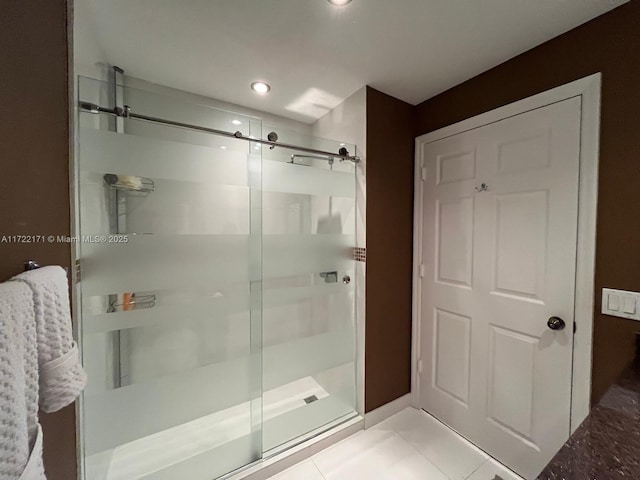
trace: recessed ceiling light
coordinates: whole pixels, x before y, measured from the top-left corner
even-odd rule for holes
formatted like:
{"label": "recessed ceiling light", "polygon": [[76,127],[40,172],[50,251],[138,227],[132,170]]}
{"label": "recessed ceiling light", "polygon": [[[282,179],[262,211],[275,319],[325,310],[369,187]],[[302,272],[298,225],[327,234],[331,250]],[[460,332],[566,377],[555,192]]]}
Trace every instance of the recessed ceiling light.
{"label": "recessed ceiling light", "polygon": [[351,3],[352,0],[328,0],[330,4],[334,5],[335,6],[344,6],[350,3]]}
{"label": "recessed ceiling light", "polygon": [[228,148],[225,146],[220,146],[221,149],[225,150]]}
{"label": "recessed ceiling light", "polygon": [[240,125],[243,123],[239,120],[235,119],[230,122],[235,125]]}
{"label": "recessed ceiling light", "polygon": [[255,92],[262,95],[267,94],[271,89],[270,85],[267,84],[263,82],[253,82],[251,85],[251,89]]}

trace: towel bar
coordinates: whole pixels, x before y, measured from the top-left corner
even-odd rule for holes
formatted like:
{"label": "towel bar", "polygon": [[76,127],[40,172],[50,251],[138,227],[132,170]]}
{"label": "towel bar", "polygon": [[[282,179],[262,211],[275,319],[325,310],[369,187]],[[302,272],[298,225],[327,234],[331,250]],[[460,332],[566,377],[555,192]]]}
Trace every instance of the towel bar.
{"label": "towel bar", "polygon": [[[41,265],[35,261],[33,260],[29,260],[24,262],[24,272],[37,269],[41,267]],[[69,268],[67,267],[63,267],[68,276],[69,273]]]}
{"label": "towel bar", "polygon": [[40,268],[40,266],[36,261],[32,260],[27,260],[29,261],[24,262],[24,271],[34,270],[35,269]]}

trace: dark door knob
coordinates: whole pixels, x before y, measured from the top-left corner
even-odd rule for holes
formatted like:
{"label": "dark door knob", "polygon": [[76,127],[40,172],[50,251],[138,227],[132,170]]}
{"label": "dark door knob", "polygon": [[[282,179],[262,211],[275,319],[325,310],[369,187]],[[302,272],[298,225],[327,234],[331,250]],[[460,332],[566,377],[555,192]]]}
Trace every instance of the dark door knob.
{"label": "dark door knob", "polygon": [[564,320],[558,317],[554,316],[549,318],[547,324],[550,329],[555,330],[562,330],[565,328],[566,324]]}

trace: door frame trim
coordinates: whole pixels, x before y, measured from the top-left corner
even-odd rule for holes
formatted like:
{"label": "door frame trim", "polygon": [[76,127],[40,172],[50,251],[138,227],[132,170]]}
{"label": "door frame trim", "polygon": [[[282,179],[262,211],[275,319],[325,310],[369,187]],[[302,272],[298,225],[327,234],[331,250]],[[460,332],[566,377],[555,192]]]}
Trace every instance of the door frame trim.
{"label": "door frame trim", "polygon": [[595,256],[599,147],[601,88],[601,72],[589,76],[478,115],[415,138],[414,201],[412,351],[412,383],[411,398],[413,407],[420,408],[420,387],[418,365],[420,361],[421,286],[420,268],[422,264],[422,238],[423,198],[421,157],[422,147],[426,144],[577,96],[581,97],[581,117],[577,249],[575,299],[575,320],[577,329],[574,336],[571,401],[571,434],[575,431],[589,413],[591,405],[592,346],[593,338]]}

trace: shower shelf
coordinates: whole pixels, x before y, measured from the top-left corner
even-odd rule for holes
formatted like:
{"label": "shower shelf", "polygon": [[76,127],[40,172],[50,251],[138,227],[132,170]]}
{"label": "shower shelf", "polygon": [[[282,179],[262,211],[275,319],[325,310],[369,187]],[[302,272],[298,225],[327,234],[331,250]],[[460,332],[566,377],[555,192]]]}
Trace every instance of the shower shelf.
{"label": "shower shelf", "polygon": [[[155,191],[155,185],[154,181],[146,177],[130,176],[124,176],[112,174],[104,174],[103,177],[106,185],[113,190],[136,193],[149,193]],[[125,183],[121,183],[124,179],[124,182],[131,181],[131,179],[135,179],[139,181],[139,184],[133,185]]]}
{"label": "shower shelf", "polygon": [[122,311],[126,311],[124,307],[129,306],[131,310],[146,309],[154,307],[156,303],[156,296],[152,294],[146,295],[132,296],[132,300],[128,304],[122,303],[117,303],[117,299],[109,303],[109,307],[107,313],[113,313]]}

